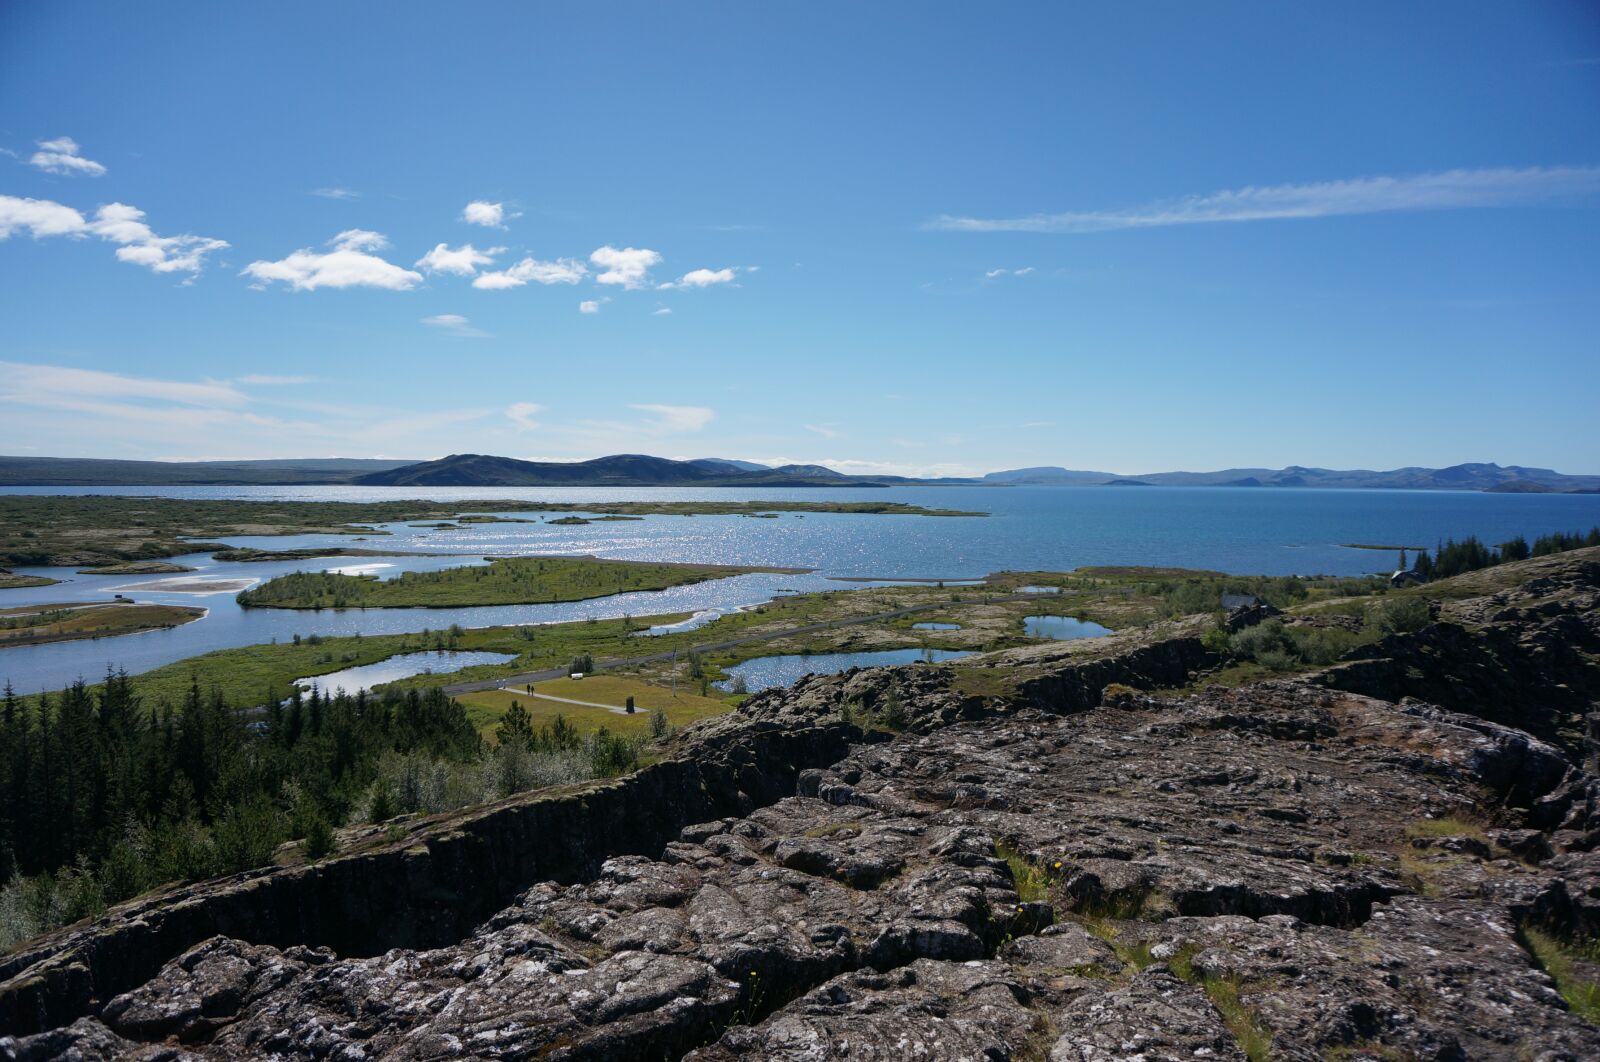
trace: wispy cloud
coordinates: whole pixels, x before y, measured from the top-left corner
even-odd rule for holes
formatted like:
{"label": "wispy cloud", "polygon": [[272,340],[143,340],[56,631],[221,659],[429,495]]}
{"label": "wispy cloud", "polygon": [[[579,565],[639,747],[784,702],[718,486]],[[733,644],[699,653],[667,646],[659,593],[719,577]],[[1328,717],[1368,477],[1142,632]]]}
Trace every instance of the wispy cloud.
{"label": "wispy cloud", "polygon": [[664,433],[696,432],[702,430],[715,417],[714,410],[704,407],[682,406],[656,404],[632,404],[629,408],[652,415],[655,422],[644,427]]}
{"label": "wispy cloud", "polygon": [[402,291],[411,289],[422,282],[422,276],[371,253],[387,246],[387,241],[382,234],[366,230],[351,229],[340,233],[328,242],[334,249],[326,253],[303,248],[277,261],[259,260],[251,263],[242,272],[255,280],[260,288],[276,281],[285,283],[294,291],[309,291],[325,288],[341,289],[355,287],[366,287]]}
{"label": "wispy cloud", "polygon": [[529,402],[516,402],[507,407],[505,414],[516,426],[518,431],[528,431],[538,429],[541,425],[533,418],[545,408],[540,404]]}
{"label": "wispy cloud", "polygon": [[50,173],[69,176],[103,176],[108,169],[99,162],[83,157],[78,144],[70,136],[36,142],[39,149],[28,160],[30,165]]}
{"label": "wispy cloud", "polygon": [[803,429],[825,438],[830,439],[838,438],[843,434],[835,429],[826,425],[808,424],[802,424]]}
{"label": "wispy cloud", "polygon": [[315,189],[309,194],[324,198],[338,200],[352,200],[360,198],[361,192],[345,187],[334,186]]}
{"label": "wispy cloud", "polygon": [[586,315],[593,315],[598,313],[602,304],[612,301],[608,298],[600,298],[602,299],[584,300],[579,303],[579,313]]}
{"label": "wispy cloud", "polygon": [[315,377],[299,375],[248,374],[238,378],[238,383],[255,386],[282,386],[308,384],[315,381]]}
{"label": "wispy cloud", "polygon": [[180,405],[235,407],[246,402],[246,396],[232,384],[225,381],[188,382],[136,377],[105,371],[26,363],[0,362],[0,401],[54,408],[75,409],[84,402],[101,399],[137,400]]}
{"label": "wispy cloud", "polygon": [[[117,445],[124,454],[135,445],[152,456],[293,457],[310,453],[398,453],[409,457],[433,448],[443,452],[456,441],[460,425],[486,418],[499,410],[484,408],[429,410],[408,410],[258,396],[247,389],[309,381],[310,377],[250,375],[231,381],[152,378],[86,368],[0,361],[0,433],[58,453],[91,452]],[[220,444],[232,452],[210,454]]]}
{"label": "wispy cloud", "polygon": [[566,284],[577,284],[588,272],[587,267],[575,259],[565,258],[547,261],[527,257],[504,270],[483,272],[473,280],[472,286],[481,290],[500,290],[521,287],[532,281],[543,285]]}
{"label": "wispy cloud", "polygon": [[471,325],[467,317],[457,314],[437,314],[420,319],[420,323],[448,335],[466,338],[489,338],[490,334]]}
{"label": "wispy cloud", "polygon": [[949,231],[994,232],[1084,233],[1181,225],[1310,218],[1397,212],[1483,208],[1587,201],[1600,192],[1600,166],[1460,169],[1412,176],[1376,176],[1314,183],[1254,186],[1152,203],[1122,210],[1071,212],[998,218],[943,215],[925,223],[924,228]]}
{"label": "wispy cloud", "polygon": [[1009,276],[1026,276],[1036,271],[1035,267],[1030,266],[1015,269],[999,268],[985,270],[985,279],[994,280]]}
{"label": "wispy cloud", "polygon": [[652,315],[657,316],[664,316],[671,315],[673,312],[671,308],[665,307],[661,307],[652,311]]}

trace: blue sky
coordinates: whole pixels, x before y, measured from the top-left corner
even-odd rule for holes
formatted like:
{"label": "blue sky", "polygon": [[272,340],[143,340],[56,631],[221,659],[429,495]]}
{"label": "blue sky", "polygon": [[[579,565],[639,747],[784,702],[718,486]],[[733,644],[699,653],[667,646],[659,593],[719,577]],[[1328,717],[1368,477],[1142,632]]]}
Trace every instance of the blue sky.
{"label": "blue sky", "polygon": [[1488,460],[1600,473],[1600,10],[1590,3],[1252,4],[214,4],[56,3],[0,6],[0,453],[111,457],[433,456],[470,451],[562,460],[619,452],[825,462],[846,470],[965,473],[1040,464],[1123,472],[1294,464],[1381,468]]}

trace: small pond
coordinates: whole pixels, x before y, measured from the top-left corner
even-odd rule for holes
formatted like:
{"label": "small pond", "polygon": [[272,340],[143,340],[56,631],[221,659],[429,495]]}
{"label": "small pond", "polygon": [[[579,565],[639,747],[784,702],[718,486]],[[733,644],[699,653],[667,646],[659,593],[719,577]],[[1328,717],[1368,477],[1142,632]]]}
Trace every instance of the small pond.
{"label": "small pond", "polygon": [[1114,633],[1110,629],[1093,622],[1065,616],[1046,615],[1024,617],[1025,633],[1030,637],[1060,640],[1071,640],[1102,637]]}
{"label": "small pond", "polygon": [[806,674],[836,674],[854,667],[870,667],[927,662],[934,663],[969,656],[970,652],[932,649],[907,648],[907,649],[807,655],[787,655],[756,658],[727,669],[731,678],[715,685],[727,691],[736,675],[744,678],[747,691],[754,692],[770,688],[788,686]]}
{"label": "small pond", "polygon": [[720,607],[697,611],[690,618],[673,623],[655,625],[632,633],[634,637],[650,637],[683,632],[697,629],[728,615],[747,610],[748,606]]}
{"label": "small pond", "polygon": [[962,629],[961,624],[941,622],[920,622],[913,624],[912,629],[923,631],[950,631]]}
{"label": "small pond", "polygon": [[370,665],[353,667],[319,676],[297,679],[295,685],[307,690],[316,687],[327,693],[341,691],[353,695],[362,690],[369,690],[378,685],[422,674],[447,673],[478,665],[506,663],[516,659],[515,655],[482,651],[460,651],[441,650],[401,654]]}
{"label": "small pond", "polygon": [[1014,592],[1030,594],[1056,594],[1060,592],[1060,588],[1054,586],[1032,585],[1016,587]]}

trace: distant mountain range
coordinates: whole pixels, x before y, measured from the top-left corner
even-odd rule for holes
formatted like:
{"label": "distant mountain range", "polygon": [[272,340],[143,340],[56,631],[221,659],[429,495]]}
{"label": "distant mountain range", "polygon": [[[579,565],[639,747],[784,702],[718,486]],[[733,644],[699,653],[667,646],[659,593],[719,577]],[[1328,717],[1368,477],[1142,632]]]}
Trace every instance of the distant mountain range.
{"label": "distant mountain range", "polygon": [[412,463],[407,461],[364,459],[296,459],[204,462],[182,462],[0,456],[0,486],[232,485],[308,485],[349,482],[355,476],[399,467]]}
{"label": "distant mountain range", "polygon": [[354,459],[296,459],[218,462],[166,462],[0,456],[0,486],[314,485],[345,484],[388,486],[535,486],[880,487],[905,485],[1196,486],[1323,489],[1402,489],[1487,491],[1513,493],[1600,492],[1600,476],[1572,476],[1548,469],[1480,463],[1460,464],[1441,469],[1410,467],[1387,471],[1327,469],[1293,466],[1281,469],[1237,468],[1213,472],[1163,472],[1131,476],[1047,466],[998,471],[979,478],[920,479],[886,475],[851,476],[814,463],[774,466],[723,458],[679,460],[627,453],[578,462],[538,462],[475,454],[459,454],[424,462]]}
{"label": "distant mountain range", "polygon": [[1585,492],[1600,490],[1600,476],[1575,476],[1562,474],[1549,469],[1468,462],[1440,469],[1409,467],[1386,471],[1360,470],[1334,470],[1293,465],[1282,469],[1235,468],[1212,472],[1165,472],[1128,476],[1051,467],[991,473],[982,482],[1060,485],[1108,484],[1121,485],[1265,487],[1287,488],[1469,490],[1522,493]]}

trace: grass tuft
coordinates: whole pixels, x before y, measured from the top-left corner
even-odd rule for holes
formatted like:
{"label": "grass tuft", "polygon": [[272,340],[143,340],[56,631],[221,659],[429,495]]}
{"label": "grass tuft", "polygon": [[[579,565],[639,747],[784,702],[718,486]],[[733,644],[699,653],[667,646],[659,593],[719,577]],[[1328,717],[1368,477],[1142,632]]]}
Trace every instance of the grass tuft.
{"label": "grass tuft", "polygon": [[1243,983],[1238,977],[1210,975],[1197,968],[1193,961],[1199,949],[1191,945],[1183,948],[1167,962],[1168,968],[1179,978],[1200,988],[1220,1014],[1226,1027],[1251,1062],[1267,1062],[1271,1057],[1271,1033],[1241,999]]}
{"label": "grass tuft", "polygon": [[1405,834],[1408,838],[1432,838],[1464,836],[1486,841],[1486,835],[1481,824],[1464,818],[1453,816],[1446,816],[1438,818],[1417,820],[1406,827]]}
{"label": "grass tuft", "polygon": [[1592,964],[1600,959],[1600,940],[1566,941],[1536,926],[1524,926],[1519,933],[1520,942],[1532,955],[1538,964],[1556,983],[1557,988],[1573,1013],[1589,1023],[1600,1025],[1600,983],[1580,968],[1580,964]]}
{"label": "grass tuft", "polygon": [[1045,901],[1048,895],[1049,877],[1046,871],[1033,863],[1021,852],[1006,842],[1002,842],[995,845],[995,855],[1006,863],[1010,870],[1014,886],[1020,899],[1024,902]]}

